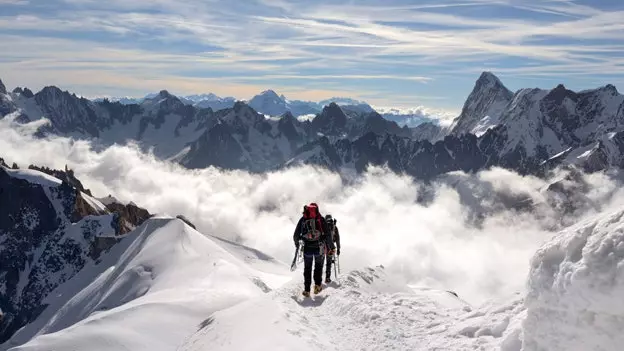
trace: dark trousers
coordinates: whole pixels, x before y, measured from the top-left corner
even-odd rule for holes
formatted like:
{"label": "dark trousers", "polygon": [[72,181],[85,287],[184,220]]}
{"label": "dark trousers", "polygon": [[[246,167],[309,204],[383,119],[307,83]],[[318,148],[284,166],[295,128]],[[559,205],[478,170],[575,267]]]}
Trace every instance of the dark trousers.
{"label": "dark trousers", "polygon": [[314,281],[315,285],[322,285],[322,275],[324,259],[324,255],[318,254],[304,254],[304,290],[309,292],[310,290],[312,278],[312,266],[314,262]]}
{"label": "dark trousers", "polygon": [[330,279],[331,277],[331,271],[332,263],[335,264],[334,260],[335,258],[335,257],[331,255],[327,255],[326,258],[326,279]]}

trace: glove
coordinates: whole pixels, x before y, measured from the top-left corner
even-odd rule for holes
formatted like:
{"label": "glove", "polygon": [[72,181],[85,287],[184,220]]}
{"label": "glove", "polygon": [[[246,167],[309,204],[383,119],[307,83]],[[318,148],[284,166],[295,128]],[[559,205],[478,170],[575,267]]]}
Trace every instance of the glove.
{"label": "glove", "polygon": [[334,249],[330,249],[328,253],[329,257],[330,256],[334,255],[335,251]]}
{"label": "glove", "polygon": [[337,250],[337,254],[339,257],[340,253],[340,249]]}

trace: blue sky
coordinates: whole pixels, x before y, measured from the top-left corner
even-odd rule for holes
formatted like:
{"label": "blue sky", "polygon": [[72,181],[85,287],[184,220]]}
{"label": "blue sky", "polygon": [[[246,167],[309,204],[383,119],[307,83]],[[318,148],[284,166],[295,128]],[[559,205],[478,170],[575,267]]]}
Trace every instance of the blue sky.
{"label": "blue sky", "polygon": [[84,96],[140,96],[163,89],[179,94],[208,93],[247,99],[263,90],[271,88],[292,99],[317,100],[334,96],[359,98],[380,106],[407,107],[423,106],[453,114],[459,111],[480,73],[485,70],[492,71],[512,90],[527,87],[551,88],[560,83],[577,90],[597,87],[609,83],[621,88],[624,84],[624,4],[621,0],[580,1],[566,0],[447,0],[436,1],[400,0],[359,1],[297,0],[0,0],[0,40],[4,48],[0,60],[0,77],[8,87],[27,86],[36,91],[46,85],[56,85]]}

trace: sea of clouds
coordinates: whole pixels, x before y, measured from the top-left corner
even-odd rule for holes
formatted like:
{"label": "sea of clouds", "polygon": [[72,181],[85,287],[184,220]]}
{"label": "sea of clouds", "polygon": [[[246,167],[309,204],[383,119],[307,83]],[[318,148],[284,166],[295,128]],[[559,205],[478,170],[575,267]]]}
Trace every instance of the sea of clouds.
{"label": "sea of clouds", "polygon": [[[453,171],[431,184],[423,184],[410,177],[394,173],[383,167],[372,167],[358,178],[349,180],[323,169],[307,166],[263,174],[251,174],[244,171],[226,171],[217,169],[189,170],[142,152],[136,145],[117,145],[96,151],[88,141],[77,141],[62,137],[34,138],[33,134],[44,120],[22,125],[6,118],[0,120],[0,155],[9,165],[13,162],[24,168],[31,164],[61,169],[67,165],[96,197],[114,196],[123,202],[132,202],[160,215],[183,215],[191,220],[200,232],[236,241],[263,251],[289,264],[294,250],[292,236],[304,203],[317,202],[323,214],[331,214],[337,219],[342,241],[341,266],[343,273],[369,265],[381,264],[409,284],[455,291],[468,301],[474,303],[523,291],[531,257],[540,245],[551,238],[554,232],[583,218],[623,203],[621,179],[617,174],[581,174],[563,170],[556,172],[548,179],[525,176],[497,168],[473,174]],[[546,191],[556,181],[564,191]]]}

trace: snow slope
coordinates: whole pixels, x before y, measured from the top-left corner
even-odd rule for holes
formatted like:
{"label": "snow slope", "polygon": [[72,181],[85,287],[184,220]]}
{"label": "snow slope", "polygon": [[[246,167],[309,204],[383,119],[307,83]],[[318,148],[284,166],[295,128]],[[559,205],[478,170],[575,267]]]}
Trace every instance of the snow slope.
{"label": "snow slope", "polygon": [[305,300],[301,295],[302,285],[301,268],[291,273],[286,265],[255,249],[199,233],[179,219],[152,218],[128,235],[97,263],[91,263],[69,281],[52,292],[45,301],[50,305],[39,318],[19,331],[1,350],[165,350],[188,351],[221,350],[498,350],[506,351],[615,350],[623,343],[624,307],[621,298],[624,288],[624,208],[588,219],[560,232],[538,250],[532,259],[526,296],[519,292],[500,300],[489,301],[480,306],[472,306],[452,292],[411,286],[398,277],[388,274],[383,266],[364,268],[341,274],[318,295]]}
{"label": "snow slope", "polygon": [[211,315],[201,329],[180,347],[180,351],[226,350],[391,350],[452,350],[493,349],[505,334],[511,315],[521,308],[519,303],[506,304],[504,308],[487,305],[483,311],[474,312],[470,306],[449,292],[421,289],[411,289],[385,273],[382,266],[353,271],[332,283],[319,295],[307,300],[300,298],[301,285],[298,281],[290,283],[275,291]]}
{"label": "snow slope", "polygon": [[61,180],[45,173],[39,171],[28,169],[15,169],[3,168],[11,177],[22,179],[27,181],[33,184],[36,184],[48,187],[55,187],[61,184],[62,182]]}
{"label": "snow slope", "polygon": [[[253,269],[257,264],[245,262],[244,257],[258,257],[256,253],[235,245],[230,245],[228,250],[196,231],[179,219],[155,218],[147,221],[115,247],[100,263],[87,266],[72,279],[48,295],[49,307],[37,320],[21,330],[0,348],[4,350],[35,337],[25,344],[10,350],[105,350],[118,349],[141,350],[174,350],[210,314],[254,297],[258,297],[274,287],[280,272],[289,273],[285,266],[265,256],[259,269]],[[264,275],[274,277],[265,282],[259,276]],[[236,251],[236,256],[229,251]]]}
{"label": "snow slope", "polygon": [[562,350],[620,350],[624,342],[624,302],[622,298],[624,291],[624,210],[620,209],[582,222],[561,233],[537,252],[531,263],[532,267],[528,281],[529,289],[526,299],[527,317],[524,323],[524,351],[541,350],[557,351]]}

